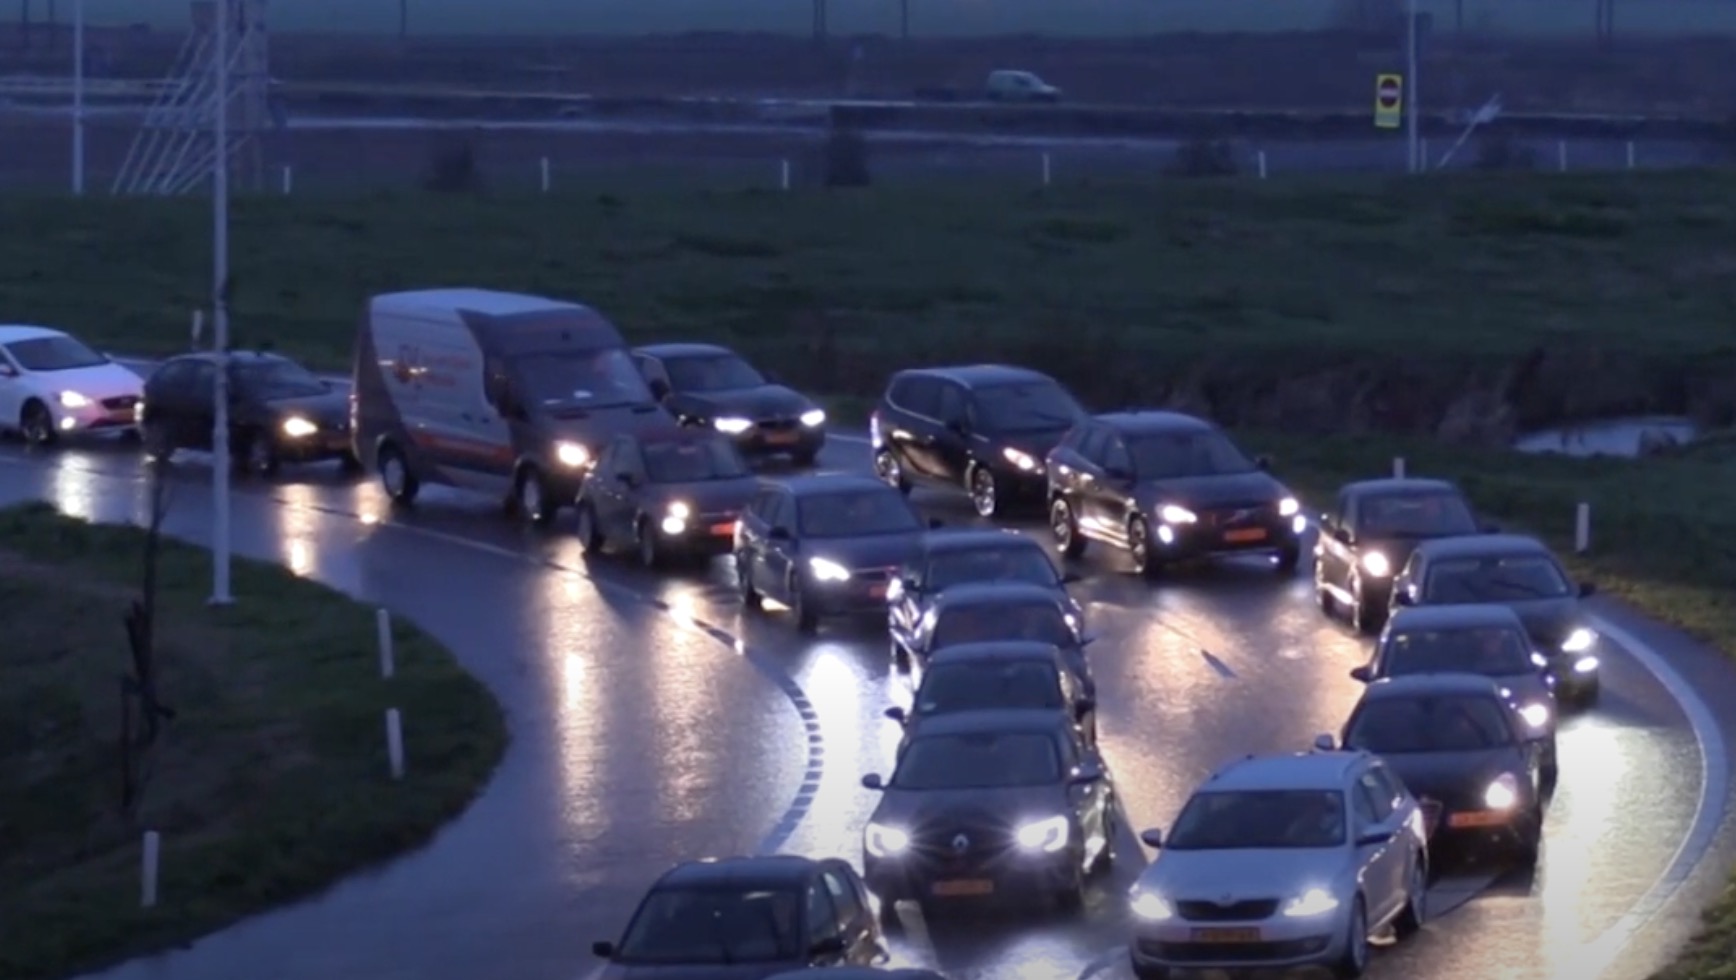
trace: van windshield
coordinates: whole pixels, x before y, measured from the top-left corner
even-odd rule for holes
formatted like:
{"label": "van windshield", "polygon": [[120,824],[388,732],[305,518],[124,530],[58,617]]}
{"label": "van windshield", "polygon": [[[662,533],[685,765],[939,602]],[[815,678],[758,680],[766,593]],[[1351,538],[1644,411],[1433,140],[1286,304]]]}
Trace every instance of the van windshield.
{"label": "van windshield", "polygon": [[568,411],[582,412],[593,409],[654,404],[655,400],[642,376],[624,348],[607,348],[602,350],[547,352],[523,355],[515,359],[514,366],[525,404],[557,416]]}

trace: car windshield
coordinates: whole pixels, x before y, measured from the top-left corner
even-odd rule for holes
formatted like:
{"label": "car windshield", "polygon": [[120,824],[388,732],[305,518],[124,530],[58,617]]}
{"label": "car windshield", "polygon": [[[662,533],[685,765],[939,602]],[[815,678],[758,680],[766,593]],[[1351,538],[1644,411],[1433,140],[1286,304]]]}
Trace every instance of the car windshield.
{"label": "car windshield", "polygon": [[767,379],[749,363],[733,353],[712,355],[670,358],[664,362],[673,389],[677,391],[700,392],[713,392],[758,387],[768,384]]}
{"label": "car windshield", "polygon": [[748,467],[734,446],[722,438],[660,441],[644,443],[642,448],[648,479],[654,483],[691,483],[715,480],[737,479],[751,475]]}
{"label": "car windshield", "polygon": [[1345,734],[1345,744],[1350,747],[1379,754],[1480,751],[1513,744],[1514,736],[1507,722],[1504,707],[1491,695],[1453,695],[1424,697],[1382,698],[1364,703],[1354,714]]}
{"label": "car windshield", "polygon": [[325,382],[295,362],[278,358],[271,358],[235,363],[234,376],[238,386],[269,399],[319,394],[328,390]]}
{"label": "car windshield", "polygon": [[1432,604],[1493,603],[1562,598],[1574,595],[1571,583],[1551,556],[1537,554],[1442,560],[1431,564],[1427,571],[1423,591],[1425,601]]}
{"label": "car windshield", "polygon": [[922,528],[920,520],[897,491],[888,487],[816,494],[798,499],[799,529],[802,536],[815,538],[863,536],[911,532]]}
{"label": "car windshield", "polygon": [[955,585],[982,582],[1018,582],[1053,587],[1059,585],[1059,576],[1053,564],[1041,547],[1026,539],[1016,539],[1004,544],[938,552],[930,556],[922,577],[924,588],[930,591],[939,591]]}
{"label": "car windshield", "polygon": [[908,790],[979,789],[1051,785],[1061,781],[1062,764],[1054,736],[1046,733],[1016,733],[920,736],[913,740],[900,760],[889,785]]}
{"label": "car windshield", "polygon": [[1478,533],[1477,523],[1466,501],[1455,492],[1432,491],[1420,493],[1385,494],[1367,497],[1359,502],[1356,530],[1358,534],[1373,537],[1440,537]]}
{"label": "car windshield", "polygon": [[750,889],[731,887],[670,887],[656,889],[646,898],[626,930],[617,956],[622,963],[704,965],[791,960],[798,959],[802,896],[796,889]]}
{"label": "car windshield", "polygon": [[1074,645],[1077,641],[1063,611],[1053,602],[1018,601],[972,604],[940,609],[932,631],[930,648],[935,649],[967,643],[1007,641],[1033,641],[1061,647]]}
{"label": "car windshield", "polygon": [[1469,629],[1408,631],[1389,636],[1382,658],[1382,674],[1394,676],[1458,672],[1473,673],[1496,677],[1528,674],[1536,671],[1528,641],[1523,631],[1507,628],[1490,627]]}
{"label": "car windshield", "polygon": [[558,416],[564,412],[655,403],[652,394],[627,352],[618,347],[580,352],[545,352],[518,357],[515,361],[516,374],[528,406],[538,406]]}
{"label": "car windshield", "polygon": [[1336,790],[1259,790],[1255,791],[1212,791],[1197,793],[1182,810],[1165,845],[1165,850],[1196,850],[1326,848],[1340,846],[1347,840],[1344,795]]}
{"label": "car windshield", "polygon": [[1011,433],[1047,431],[1069,428],[1086,415],[1070,393],[1054,381],[1045,380],[993,385],[976,389],[974,393],[974,421],[976,430],[986,433]]}
{"label": "car windshield", "polygon": [[1233,475],[1253,472],[1256,464],[1222,433],[1214,430],[1196,430],[1147,434],[1128,440],[1128,447],[1132,459],[1135,477],[1141,480],[1160,480],[1193,477]]}
{"label": "car windshield", "polygon": [[90,367],[106,363],[110,360],[72,337],[56,335],[16,341],[7,345],[7,350],[19,367],[28,372],[50,372]]}
{"label": "car windshield", "polygon": [[925,715],[987,709],[1060,709],[1064,707],[1058,669],[1054,664],[1038,661],[1001,662],[988,661],[934,665],[926,671],[915,696],[916,712]]}

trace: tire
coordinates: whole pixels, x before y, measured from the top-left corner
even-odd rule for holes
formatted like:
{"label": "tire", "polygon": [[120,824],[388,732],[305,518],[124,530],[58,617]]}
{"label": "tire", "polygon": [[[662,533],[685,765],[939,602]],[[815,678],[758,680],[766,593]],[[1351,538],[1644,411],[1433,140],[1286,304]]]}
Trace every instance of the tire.
{"label": "tire", "polygon": [[1366,907],[1362,897],[1357,897],[1348,923],[1345,947],[1339,958],[1330,968],[1331,974],[1339,980],[1360,980],[1366,973],[1370,956],[1370,948]]}
{"label": "tire", "polygon": [[894,640],[890,642],[891,660],[894,671],[901,674],[908,674],[911,670],[911,655],[901,644]]}
{"label": "tire", "polygon": [[1054,903],[1061,911],[1075,913],[1084,908],[1087,883],[1083,869],[1076,866],[1070,878],[1053,896]]}
{"label": "tire", "polygon": [[1515,862],[1520,870],[1527,871],[1534,870],[1540,860],[1543,830],[1543,815],[1540,809],[1527,817],[1525,828],[1521,830],[1514,850]]}
{"label": "tire", "polygon": [[603,551],[605,542],[599,526],[595,509],[588,501],[577,504],[576,525],[577,536],[583,553],[587,556],[598,555]]}
{"label": "tire", "polygon": [[1161,577],[1162,563],[1151,554],[1149,526],[1143,517],[1136,515],[1129,520],[1127,530],[1129,556],[1136,574],[1149,580]]}
{"label": "tire", "polygon": [[753,586],[749,566],[741,554],[737,553],[735,558],[738,592],[744,609],[754,612],[763,611],[763,598]]}
{"label": "tire", "polygon": [[635,524],[635,549],[641,566],[650,570],[660,569],[665,563],[665,556],[657,542],[654,530],[643,516]]}
{"label": "tire", "polygon": [[1051,502],[1049,520],[1051,531],[1058,549],[1063,557],[1070,560],[1076,559],[1083,555],[1087,542],[1079,532],[1078,525],[1070,504],[1064,497],[1058,496]]}
{"label": "tire", "polygon": [[1394,922],[1394,932],[1397,938],[1405,938],[1420,931],[1426,919],[1427,873],[1420,856],[1413,864],[1407,883],[1407,901],[1404,909]]}
{"label": "tire", "polygon": [[238,465],[242,466],[247,473],[262,478],[270,478],[276,475],[280,468],[280,461],[276,448],[264,432],[253,431],[246,434],[241,441],[241,451],[237,457]]}
{"label": "tire", "polygon": [[1331,591],[1326,588],[1324,583],[1320,576],[1317,563],[1317,569],[1314,580],[1315,600],[1323,615],[1330,619],[1337,619],[1339,615],[1338,603]]}
{"label": "tire", "polygon": [[176,449],[169,431],[159,422],[147,422],[141,424],[141,440],[145,454],[149,459],[164,463],[170,462],[174,457]]}
{"label": "tire", "polygon": [[19,422],[19,430],[26,443],[31,446],[44,448],[54,446],[59,440],[59,435],[55,428],[52,414],[46,405],[39,400],[33,399],[25,403],[21,411]]}
{"label": "tire", "polygon": [[363,465],[358,456],[352,451],[346,451],[339,458],[339,465],[340,471],[346,474],[356,474],[362,471]]}
{"label": "tire", "polygon": [[1559,772],[1558,749],[1552,746],[1548,751],[1540,766],[1540,788],[1544,799],[1552,799],[1559,782]]}
{"label": "tire", "polygon": [[818,630],[818,615],[805,595],[805,591],[799,579],[792,576],[789,585],[789,603],[797,631],[804,635],[811,635]]}
{"label": "tire", "polygon": [[1377,616],[1365,597],[1359,580],[1352,579],[1352,601],[1348,610],[1348,622],[1354,632],[1360,635],[1370,635],[1377,630]]}
{"label": "tire", "polygon": [[545,527],[552,523],[558,508],[548,498],[548,489],[539,472],[534,467],[524,466],[520,471],[514,485],[513,506],[517,514],[534,526]]}
{"label": "tire", "polygon": [[413,504],[419,492],[420,484],[403,453],[393,444],[387,443],[380,446],[376,454],[376,468],[380,476],[383,490],[394,504],[409,506]]}
{"label": "tire", "polygon": [[1285,576],[1293,575],[1300,564],[1301,556],[1300,546],[1292,545],[1279,550],[1276,557],[1275,570],[1278,574]]}
{"label": "tire", "polygon": [[992,519],[1004,513],[1004,506],[1000,498],[997,482],[992,471],[980,465],[973,465],[968,472],[967,487],[973,509],[980,518]]}
{"label": "tire", "polygon": [[873,462],[876,476],[884,482],[905,494],[909,494],[911,486],[898,461],[891,451],[883,447],[875,451]]}

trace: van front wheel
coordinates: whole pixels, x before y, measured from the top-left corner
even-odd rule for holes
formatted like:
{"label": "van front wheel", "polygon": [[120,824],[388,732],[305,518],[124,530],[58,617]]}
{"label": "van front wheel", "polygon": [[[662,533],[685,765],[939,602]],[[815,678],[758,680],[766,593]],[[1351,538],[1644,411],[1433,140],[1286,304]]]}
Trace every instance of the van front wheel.
{"label": "van front wheel", "polygon": [[383,489],[393,503],[406,506],[413,503],[419,491],[419,482],[409,466],[401,450],[391,443],[381,445],[376,454],[376,465]]}
{"label": "van front wheel", "polygon": [[558,507],[552,500],[547,486],[540,472],[533,467],[525,466],[519,473],[514,497],[519,515],[537,527],[546,526],[552,522]]}

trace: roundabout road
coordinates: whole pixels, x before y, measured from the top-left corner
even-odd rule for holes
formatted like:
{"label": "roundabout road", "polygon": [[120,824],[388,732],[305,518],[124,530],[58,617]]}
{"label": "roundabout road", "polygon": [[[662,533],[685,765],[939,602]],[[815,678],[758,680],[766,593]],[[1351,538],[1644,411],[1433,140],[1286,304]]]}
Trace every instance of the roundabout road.
{"label": "roundabout road", "polygon": [[[303,906],[259,918],[177,953],[110,971],[114,978],[474,978],[489,970],[532,980],[585,976],[590,940],[616,935],[641,890],[666,864],[684,857],[763,849],[859,859],[859,831],[874,801],[857,783],[862,772],[885,771],[897,734],[880,712],[908,698],[907,682],[890,673],[884,634],[869,626],[830,627],[805,640],[777,615],[742,616],[724,560],[690,575],[656,578],[621,560],[584,560],[570,533],[532,534],[507,524],[491,505],[430,493],[415,514],[393,515],[372,483],[352,486],[327,469],[311,469],[268,486],[238,482],[234,505],[237,552],[276,561],[409,615],[455,650],[499,695],[510,713],[516,743],[482,800],[425,851]],[[1562,730],[1563,777],[1536,880],[1499,867],[1455,866],[1430,895],[1434,919],[1422,936],[1375,959],[1372,977],[1403,978],[1642,978],[1692,925],[1692,903],[1716,891],[1736,846],[1724,829],[1736,686],[1723,660],[1610,606],[1605,632],[1637,650],[1609,652],[1604,704]],[[1131,828],[1167,824],[1190,789],[1215,766],[1240,754],[1297,748],[1341,723],[1359,690],[1346,673],[1365,657],[1364,643],[1318,615],[1305,576],[1283,580],[1259,563],[1230,563],[1151,587],[1088,554],[1080,594],[1102,639],[1092,648],[1100,688],[1102,735]],[[1117,869],[1079,917],[924,922],[909,914],[895,956],[964,978],[1124,978],[1125,891],[1146,856],[1130,836],[1120,842]],[[144,510],[140,462],[118,446],[32,456],[13,446],[0,455],[0,501],[46,498],[72,514],[121,521]],[[192,456],[177,463],[171,530],[208,541],[209,467]],[[840,441],[822,459],[827,468],[864,468],[866,446]],[[918,501],[951,524],[973,520],[960,503]]]}

